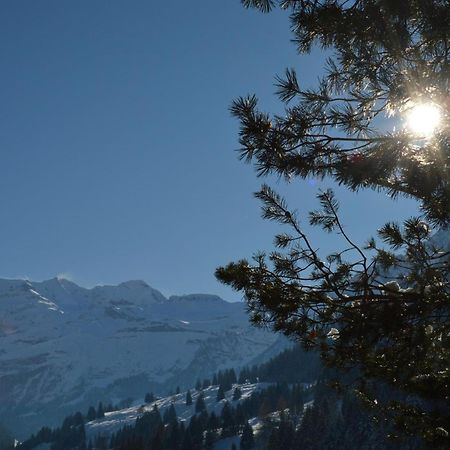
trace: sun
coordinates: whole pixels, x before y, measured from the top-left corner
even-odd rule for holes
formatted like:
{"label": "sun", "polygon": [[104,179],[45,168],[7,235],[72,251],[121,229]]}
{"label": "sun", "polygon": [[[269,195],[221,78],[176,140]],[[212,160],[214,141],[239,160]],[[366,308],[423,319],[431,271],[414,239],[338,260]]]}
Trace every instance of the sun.
{"label": "sun", "polygon": [[426,138],[432,136],[439,126],[441,121],[441,109],[436,104],[430,103],[419,103],[411,107],[407,113],[406,118],[406,125],[409,131],[419,137]]}

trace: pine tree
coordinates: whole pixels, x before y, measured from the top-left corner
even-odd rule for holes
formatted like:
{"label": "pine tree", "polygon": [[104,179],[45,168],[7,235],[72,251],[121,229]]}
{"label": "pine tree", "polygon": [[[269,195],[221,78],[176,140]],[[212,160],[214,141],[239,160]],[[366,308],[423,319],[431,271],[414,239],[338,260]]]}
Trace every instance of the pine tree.
{"label": "pine tree", "polygon": [[113,403],[109,403],[104,409],[105,412],[111,412],[117,409],[118,408],[116,408],[111,404]]}
{"label": "pine tree", "polygon": [[154,394],[152,393],[146,393],[144,401],[146,402],[144,403],[152,403],[155,399]]}
{"label": "pine tree", "polygon": [[192,444],[192,449],[201,449],[203,441],[203,430],[200,422],[198,416],[192,416],[190,422],[188,429],[191,438]]}
{"label": "pine tree", "polygon": [[192,438],[190,433],[189,428],[185,431],[182,444],[182,450],[192,450],[193,446]]}
{"label": "pine tree", "polygon": [[164,438],[164,426],[160,425],[157,429],[155,434],[151,442],[151,447],[149,447],[153,450],[163,450],[164,448],[163,444]]}
{"label": "pine tree", "polygon": [[163,423],[166,424],[172,424],[176,423],[178,419],[177,416],[175,408],[173,404],[174,403],[172,403],[169,408],[168,408],[164,411],[163,418]]}
{"label": "pine tree", "polygon": [[239,403],[238,403],[235,410],[235,418],[237,425],[245,425],[246,421],[246,414],[245,414],[243,406]]}
{"label": "pine tree", "polygon": [[[295,429],[292,422],[288,421],[283,417],[280,422],[278,429],[280,440],[280,447],[286,450],[290,450],[293,446],[295,434]],[[330,446],[326,448],[331,448]]]}
{"label": "pine tree", "polygon": [[234,421],[232,408],[228,402],[225,402],[224,406],[222,409],[221,415],[222,429],[222,437],[226,437],[234,434],[235,429],[235,421]]}
{"label": "pine tree", "polygon": [[200,393],[196,401],[195,408],[195,412],[198,413],[203,411],[206,410],[206,405],[204,399],[203,393]]}
{"label": "pine tree", "polygon": [[109,447],[107,448],[114,449],[116,445],[116,434],[113,432],[110,436]]}
{"label": "pine tree", "polygon": [[189,389],[186,394],[186,405],[189,406],[193,404],[192,397]]}
{"label": "pine tree", "polygon": [[92,406],[90,406],[87,413],[86,417],[86,421],[88,421],[88,422],[96,419],[97,415],[95,408]]}
{"label": "pine tree", "polygon": [[178,422],[178,418],[174,404],[171,404],[169,408],[168,409],[168,421],[167,423],[172,425]]}
{"label": "pine tree", "polygon": [[218,429],[220,425],[219,420],[213,410],[210,415],[208,420],[207,427],[210,430],[216,430]]}
{"label": "pine tree", "polygon": [[[331,56],[326,63],[326,72],[316,89],[303,89],[294,69],[287,70],[285,76],[277,78],[278,94],[285,107],[285,114],[272,116],[259,110],[256,97],[239,98],[232,105],[231,112],[240,122],[241,158],[254,164],[260,176],[273,174],[286,178],[330,177],[351,190],[369,188],[386,192],[393,197],[407,196],[416,199],[422,213],[401,223],[389,222],[377,232],[381,243],[372,238],[361,248],[347,233],[340,217],[338,200],[330,189],[318,194],[320,209],[309,214],[310,224],[338,234],[343,245],[330,255],[322,255],[301,227],[299,219],[282,197],[265,184],[256,196],[263,204],[263,216],[289,228],[289,232],[276,235],[275,242],[279,249],[268,256],[258,254],[252,263],[245,260],[217,269],[216,274],[220,280],[245,294],[252,322],[267,325],[299,340],[308,348],[319,347],[328,364],[340,367],[359,367],[365,380],[381,381],[411,395],[389,406],[401,430],[423,436],[430,446],[446,448],[450,440],[450,310],[449,247],[428,240],[433,232],[450,225],[449,47],[450,9],[447,2],[409,0],[394,2],[386,0],[326,1],[241,0],[244,5],[268,12],[277,4],[290,11],[291,25],[299,53],[307,53],[317,43],[328,49]],[[379,125],[381,117],[397,116],[399,121],[425,106],[441,115],[439,127],[427,135],[408,126]],[[373,402],[368,391],[363,394]]]}
{"label": "pine tree", "polygon": [[[95,440],[95,449],[100,450],[106,450],[108,446],[108,444],[106,436],[98,435]],[[70,446],[69,448],[71,448]]]}
{"label": "pine tree", "polygon": [[216,440],[216,436],[214,432],[210,430],[208,430],[205,435],[205,441],[204,446],[205,450],[213,450],[214,448],[214,444]]}
{"label": "pine tree", "polygon": [[98,418],[102,418],[104,417],[104,413],[102,401],[101,403],[100,401],[98,405],[96,417]]}
{"label": "pine tree", "polygon": [[244,427],[242,435],[240,441],[240,450],[249,450],[253,448],[254,446],[254,441],[253,430],[249,423],[247,422]]}
{"label": "pine tree", "polygon": [[11,433],[1,424],[0,425],[0,450],[10,450],[14,448],[14,440]]}
{"label": "pine tree", "polygon": [[225,395],[224,388],[222,384],[220,384],[217,394],[216,401],[218,402],[224,399],[225,399]]}
{"label": "pine tree", "polygon": [[178,449],[182,442],[184,432],[177,421],[169,426],[165,435],[165,448],[170,449]]}
{"label": "pine tree", "polygon": [[[274,427],[271,431],[269,437],[267,446],[267,450],[276,450],[281,449],[278,429]],[[305,450],[309,450],[311,449],[307,449]],[[304,448],[303,446],[302,449]]]}
{"label": "pine tree", "polygon": [[207,429],[208,429],[209,419],[210,418],[207,410],[205,406],[205,410],[204,408],[197,417],[198,418],[198,422],[200,425],[203,431]]}
{"label": "pine tree", "polygon": [[236,387],[233,392],[233,396],[232,400],[235,401],[239,400],[241,398],[242,394],[242,392],[240,388],[238,387]]}

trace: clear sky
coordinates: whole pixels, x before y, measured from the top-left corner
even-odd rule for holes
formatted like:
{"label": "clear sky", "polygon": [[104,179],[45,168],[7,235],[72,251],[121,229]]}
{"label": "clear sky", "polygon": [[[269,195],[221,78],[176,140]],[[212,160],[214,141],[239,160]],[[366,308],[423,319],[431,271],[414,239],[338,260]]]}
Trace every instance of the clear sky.
{"label": "clear sky", "polygon": [[[281,13],[266,15],[243,9],[238,0],[153,1],[143,0],[38,0],[0,2],[0,145],[1,165],[0,188],[0,277],[25,277],[40,281],[60,274],[84,286],[116,283],[130,279],[143,279],[166,295],[208,291],[236,301],[240,296],[217,282],[212,274],[217,266],[271,247],[274,232],[281,230],[275,225],[261,221],[258,202],[251,197],[263,180],[257,179],[252,168],[237,160],[237,124],[227,110],[234,97],[256,92],[265,110],[281,111],[274,94],[274,77],[288,67],[296,67],[302,84],[313,85],[324,62],[319,51],[308,57],[298,57],[292,44],[286,15]],[[416,203],[404,199],[394,202],[379,193],[351,194],[338,189],[345,223],[360,243],[387,219],[414,214]],[[314,208],[317,189],[332,186],[332,182],[297,181],[288,186],[275,180],[271,184],[289,197],[291,204],[304,213]],[[313,230],[315,245],[325,251],[333,249],[335,238]]]}

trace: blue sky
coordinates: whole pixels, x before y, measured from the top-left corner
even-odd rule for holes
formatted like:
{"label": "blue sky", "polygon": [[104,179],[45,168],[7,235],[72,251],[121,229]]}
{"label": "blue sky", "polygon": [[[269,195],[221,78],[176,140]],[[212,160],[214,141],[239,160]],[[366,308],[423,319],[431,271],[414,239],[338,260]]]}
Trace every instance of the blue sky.
{"label": "blue sky", "polygon": [[[227,110],[233,98],[255,92],[267,111],[280,111],[280,105],[274,94],[274,76],[294,66],[303,85],[313,86],[324,62],[320,51],[299,58],[292,43],[286,15],[278,12],[268,15],[242,9],[239,1],[198,0],[161,2],[104,0],[67,2],[44,0],[37,2],[18,0],[0,3],[0,71],[1,75],[0,132],[1,172],[0,277],[27,277],[39,281],[62,273],[82,285],[113,284],[130,279],[142,279],[166,294],[209,292],[233,301],[241,297],[216,281],[213,275],[215,267],[270,247],[278,226],[261,221],[259,205],[251,196],[264,180],[257,179],[252,168],[237,160],[237,124]],[[338,188],[345,225],[360,243],[386,220],[415,214],[416,203],[404,199],[394,202],[382,194],[370,192],[357,195]],[[316,190],[334,185],[330,182],[296,181],[288,186],[271,179],[275,188],[286,194],[292,206],[305,213],[316,206]],[[335,237],[311,230],[316,246],[325,252],[333,249]]]}

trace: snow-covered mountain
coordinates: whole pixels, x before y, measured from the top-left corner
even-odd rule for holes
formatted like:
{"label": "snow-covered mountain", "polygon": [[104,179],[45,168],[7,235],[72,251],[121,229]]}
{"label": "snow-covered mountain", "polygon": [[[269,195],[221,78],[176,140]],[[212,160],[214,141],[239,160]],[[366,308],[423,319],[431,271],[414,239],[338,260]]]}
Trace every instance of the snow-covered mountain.
{"label": "snow-covered mountain", "polygon": [[67,414],[100,401],[117,402],[126,398],[138,398],[148,391],[163,392],[178,385],[189,386],[198,378],[203,378],[222,368],[243,366],[259,359],[262,354],[269,356],[274,354],[267,350],[273,347],[279,350],[278,336],[250,326],[243,303],[229,303],[215,296],[199,294],[166,298],[159,292],[141,281],[130,281],[114,286],[98,286],[92,289],[86,289],[64,279],[55,279],[39,282],[16,280],[0,280],[0,420],[20,435],[24,435]]}

